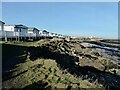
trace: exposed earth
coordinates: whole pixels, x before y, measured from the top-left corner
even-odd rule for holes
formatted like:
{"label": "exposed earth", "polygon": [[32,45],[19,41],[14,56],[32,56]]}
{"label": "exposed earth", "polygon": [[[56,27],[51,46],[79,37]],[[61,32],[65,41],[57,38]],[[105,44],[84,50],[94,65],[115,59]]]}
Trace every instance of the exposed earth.
{"label": "exposed earth", "polygon": [[3,88],[12,89],[10,88],[29,89],[27,90],[34,89],[50,89],[57,89],[55,90],[62,88],[69,90],[73,88],[79,89],[82,88],[100,88],[101,90],[110,89],[114,89],[119,90],[120,88],[120,52],[119,50],[120,48],[118,40],[87,40],[71,40],[69,41],[61,39],[50,39],[46,40],[42,40],[33,42],[14,42],[16,41],[10,42],[1,42],[3,51],[2,58],[2,67],[3,73],[2,71],[3,78],[2,82]]}

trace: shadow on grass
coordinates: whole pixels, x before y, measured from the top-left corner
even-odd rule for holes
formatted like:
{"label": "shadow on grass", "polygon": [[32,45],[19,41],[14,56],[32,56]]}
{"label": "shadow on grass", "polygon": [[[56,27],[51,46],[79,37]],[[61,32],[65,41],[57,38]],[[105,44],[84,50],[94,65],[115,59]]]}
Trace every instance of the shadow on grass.
{"label": "shadow on grass", "polygon": [[47,82],[38,81],[38,82],[33,83],[23,88],[9,88],[11,89],[6,88],[2,88],[2,90],[52,90],[51,87],[52,86],[49,86]]}
{"label": "shadow on grass", "polygon": [[16,66],[14,65],[24,62],[25,59],[26,61],[26,57],[21,57],[21,55],[24,55],[26,53],[27,49],[27,47],[14,45],[6,44],[2,44],[2,64],[3,70],[7,70],[6,71],[15,68],[12,66]]}
{"label": "shadow on grass", "polygon": [[6,44],[2,44],[2,81],[4,81],[10,79],[13,71],[9,71],[15,68],[17,66],[14,66],[20,63],[24,63],[27,57],[26,56],[22,56],[22,55],[27,54],[27,49],[29,48],[22,46],[14,45]]}
{"label": "shadow on grass", "polygon": [[[72,73],[70,74],[75,75],[82,78],[83,79],[87,79],[91,82],[93,82],[97,80],[98,82],[98,83],[102,84],[107,88],[115,88],[120,89],[120,77],[114,74],[112,74],[108,72],[101,71],[93,67],[89,66],[82,66],[84,67],[75,64],[78,60],[78,58],[73,56],[71,56],[68,54],[62,54],[57,52],[53,52],[49,47],[50,46],[35,47],[31,47],[19,46],[11,45],[10,48],[13,48],[11,50],[15,48],[17,49],[19,49],[14,52],[16,54],[14,54],[11,52],[13,56],[11,57],[15,57],[19,56],[17,53],[20,48],[20,50],[19,54],[24,54],[23,50],[24,51],[25,49],[25,51],[30,53],[30,60],[34,60],[33,61],[37,59],[38,58],[51,59],[55,60],[59,67],[60,68],[64,70],[67,69],[69,73]],[[24,62],[25,58],[24,59],[19,61],[19,59],[15,60],[16,59],[9,59],[11,63],[6,63],[12,65],[12,67],[16,66],[14,65],[17,64],[21,62]],[[29,87],[33,87],[35,85],[36,87],[39,86],[40,82],[33,84],[34,85]],[[3,67],[4,70],[5,67]],[[3,64],[7,64],[5,63],[4,63]],[[4,53],[3,55],[5,55]],[[16,63],[14,63],[15,61]],[[4,66],[6,65],[2,65]],[[14,56],[15,55],[17,56]],[[4,58],[3,59],[4,61]]]}
{"label": "shadow on grass", "polygon": [[37,89],[42,90],[52,90],[50,85],[49,87],[47,82],[38,81],[38,82],[32,84],[27,86],[21,90],[39,90]]}

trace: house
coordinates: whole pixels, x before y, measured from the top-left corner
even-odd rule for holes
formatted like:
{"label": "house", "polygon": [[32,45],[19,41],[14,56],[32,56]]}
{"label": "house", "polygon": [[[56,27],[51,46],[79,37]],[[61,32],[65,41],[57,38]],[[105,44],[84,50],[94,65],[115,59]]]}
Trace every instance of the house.
{"label": "house", "polygon": [[[23,37],[27,37],[28,33],[27,35],[28,31],[28,27],[24,25],[20,24],[14,24],[12,25],[5,25],[4,27],[4,31],[10,32],[11,33],[12,32],[14,37],[15,36],[17,35]],[[13,36],[10,34],[9,34],[9,35]]]}
{"label": "house", "polygon": [[42,36],[49,36],[49,32],[45,30],[42,31]]}
{"label": "house", "polygon": [[52,37],[56,36],[55,35],[54,33],[49,32],[49,36]]}
{"label": "house", "polygon": [[39,30],[39,35],[42,36],[43,32],[42,30]]}
{"label": "house", "polygon": [[55,37],[59,38],[58,37],[58,34],[56,32]]}
{"label": "house", "polygon": [[51,36],[54,37],[59,37],[59,34],[55,33],[51,33]]}
{"label": "house", "polygon": [[0,22],[0,31],[4,31],[4,25],[5,23],[1,21]]}
{"label": "house", "polygon": [[5,23],[1,21],[0,22],[0,38],[6,37],[5,36],[4,29],[4,25]]}
{"label": "house", "polygon": [[55,33],[51,33],[52,37],[55,37],[56,34]]}
{"label": "house", "polygon": [[48,36],[48,34],[49,32],[45,30],[39,30],[39,35],[42,36]]}
{"label": "house", "polygon": [[28,34],[34,36],[34,37],[38,37],[39,35],[39,30],[37,28],[33,27],[28,27]]}
{"label": "house", "polygon": [[59,38],[63,38],[63,35],[59,34],[58,35]]}

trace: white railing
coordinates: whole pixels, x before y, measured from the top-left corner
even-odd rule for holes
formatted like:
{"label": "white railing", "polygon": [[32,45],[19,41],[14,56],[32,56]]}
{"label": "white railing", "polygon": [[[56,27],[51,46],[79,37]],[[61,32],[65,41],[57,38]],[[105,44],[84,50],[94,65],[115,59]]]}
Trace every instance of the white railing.
{"label": "white railing", "polygon": [[15,37],[15,32],[11,31],[5,31],[4,34],[6,37]]}
{"label": "white railing", "polygon": [[36,33],[27,33],[27,37],[36,37]]}
{"label": "white railing", "polygon": [[36,37],[36,33],[24,33],[11,31],[0,31],[0,38],[5,38],[6,37],[10,38],[15,37]]}
{"label": "white railing", "polygon": [[19,33],[18,32],[8,31],[0,31],[0,37],[3,38],[7,37],[10,38],[14,37],[19,36]]}
{"label": "white railing", "polygon": [[56,37],[63,38],[63,36],[52,35],[40,33],[41,34],[31,33],[24,33],[20,32],[8,31],[0,31],[0,38],[5,38],[5,37],[9,38],[22,37],[42,37],[40,36],[45,37]]}
{"label": "white railing", "polygon": [[20,32],[14,32],[14,36],[20,36],[19,33]]}

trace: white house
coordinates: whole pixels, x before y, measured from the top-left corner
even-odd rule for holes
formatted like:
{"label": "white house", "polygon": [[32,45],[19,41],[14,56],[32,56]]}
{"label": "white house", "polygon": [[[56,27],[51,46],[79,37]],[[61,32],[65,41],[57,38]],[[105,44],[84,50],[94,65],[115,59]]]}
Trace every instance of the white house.
{"label": "white house", "polygon": [[63,35],[59,34],[58,35],[59,38],[63,38]]}
{"label": "white house", "polygon": [[55,37],[58,37],[59,36],[56,32],[55,35]]}
{"label": "white house", "polygon": [[49,36],[52,37],[56,36],[55,35],[54,33],[49,32]]}
{"label": "white house", "polygon": [[39,30],[39,35],[42,36],[43,32],[42,30]]}
{"label": "white house", "polygon": [[0,31],[4,31],[4,25],[5,23],[1,21],[0,22]]}
{"label": "white house", "polygon": [[8,33],[7,36],[16,36],[27,37],[28,33],[27,35],[28,31],[28,27],[24,25],[20,24],[16,25],[18,24],[14,24],[12,25],[5,25],[4,27],[4,31],[6,31]]}
{"label": "white house", "polygon": [[39,30],[36,28],[32,27],[28,27],[28,35],[35,37],[38,37],[39,35]]}
{"label": "white house", "polygon": [[41,33],[42,36],[49,36],[49,32],[45,30],[44,29]]}
{"label": "white house", "polygon": [[55,37],[56,34],[55,33],[51,33],[52,37]]}
{"label": "white house", "polygon": [[4,32],[4,25],[5,23],[1,21],[0,22],[0,38],[5,37]]}
{"label": "white house", "polygon": [[96,38],[93,36],[88,37],[91,39]]}

